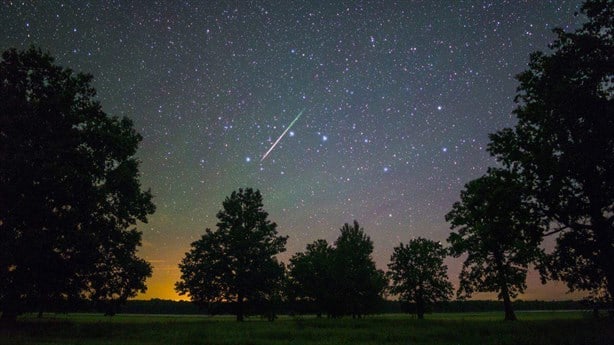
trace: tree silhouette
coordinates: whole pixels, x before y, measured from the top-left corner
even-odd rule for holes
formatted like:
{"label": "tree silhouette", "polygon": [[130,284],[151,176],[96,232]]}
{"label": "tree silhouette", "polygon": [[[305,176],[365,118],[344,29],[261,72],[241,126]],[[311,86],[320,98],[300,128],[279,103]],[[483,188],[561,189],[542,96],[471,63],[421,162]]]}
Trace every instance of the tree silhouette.
{"label": "tree silhouette", "polygon": [[332,272],[332,262],[334,253],[334,249],[328,244],[326,240],[320,239],[312,243],[307,245],[305,252],[297,253],[290,258],[289,269],[289,290],[288,295],[294,299],[313,301],[315,304],[318,316],[328,309],[326,308],[332,300],[332,282],[334,278]]}
{"label": "tree silhouette", "polygon": [[136,296],[137,291],[145,291],[146,289],[144,278],[151,276],[151,267],[148,262],[140,258],[136,257],[134,250],[130,250],[140,244],[140,234],[135,232],[125,233],[120,242],[124,245],[117,245],[113,242],[109,242],[104,246],[106,249],[100,251],[99,259],[95,263],[96,271],[90,275],[86,292],[87,296],[96,303],[97,308],[104,311],[106,315],[114,315],[119,310],[119,306],[124,303],[128,298]]}
{"label": "tree silhouette", "polygon": [[381,300],[388,283],[384,272],[377,269],[371,256],[374,244],[355,220],[352,226],[347,223],[341,228],[341,233],[332,247],[322,238],[308,245],[305,252],[296,254],[290,259],[289,270],[289,288],[288,295],[296,299],[311,301],[315,303],[318,315],[325,311],[330,317],[341,317],[345,315],[351,315],[355,318],[373,311]]}
{"label": "tree silhouette", "polygon": [[102,299],[122,301],[145,289],[144,280],[152,274],[150,265],[134,255],[140,245],[141,235],[134,227],[137,221],[147,222],[147,216],[155,211],[150,192],[141,191],[137,161],[134,156],[141,138],[128,118],[108,117],[95,99],[95,90],[89,85],[93,77],[56,66],[52,57],[32,48],[26,51],[9,50],[4,52],[0,64],[0,165],[0,305],[3,321],[14,322],[18,314],[26,308],[37,307],[42,312],[46,305],[58,299],[68,300],[77,296],[98,300]]}
{"label": "tree silhouette", "polygon": [[508,128],[491,135],[490,152],[507,167],[520,175],[540,209],[549,217],[552,227],[547,234],[558,234],[556,249],[550,259],[552,277],[566,281],[569,289],[598,290],[605,286],[610,301],[614,295],[614,65],[611,60],[614,55],[614,2],[602,0],[585,2],[581,9],[589,21],[573,33],[567,33],[560,29],[554,30],[558,37],[551,46],[553,51],[549,54],[538,52],[531,55],[528,69],[517,77],[520,83],[516,100],[519,104],[514,113],[518,120],[515,128]]}
{"label": "tree silhouette", "polygon": [[395,247],[388,266],[392,282],[391,293],[399,295],[401,301],[415,303],[418,318],[423,320],[427,305],[440,301],[447,301],[452,293],[453,289],[447,277],[447,267],[442,263],[448,253],[440,243],[422,238],[417,238],[410,241],[407,245],[401,244]]}
{"label": "tree silhouette", "polygon": [[223,203],[223,209],[216,214],[219,221],[215,232],[207,229],[201,239],[194,242],[179,266],[182,274],[180,281],[176,283],[176,290],[182,295],[188,294],[193,302],[200,306],[204,306],[224,301],[233,301],[236,306],[235,312],[237,321],[243,321],[246,301],[257,303],[268,297],[274,297],[284,273],[284,268],[274,256],[285,250],[286,237],[277,235],[276,225],[267,219],[268,213],[264,211],[260,192],[248,188],[233,192]]}
{"label": "tree silhouette", "polygon": [[334,244],[335,248],[331,267],[333,277],[331,294],[332,298],[329,304],[330,312],[334,317],[348,314],[355,318],[360,317],[373,310],[381,299],[388,282],[383,271],[377,269],[371,256],[374,244],[355,220],[352,226],[347,223],[340,229],[341,233]]}
{"label": "tree silhouette", "polygon": [[541,240],[540,228],[544,226],[543,219],[533,211],[532,204],[525,198],[524,189],[514,174],[503,170],[491,169],[485,176],[469,182],[461,193],[461,201],[454,204],[452,209],[446,216],[446,220],[450,222],[452,229],[458,231],[451,234],[448,239],[452,255],[457,256],[467,253],[460,276],[459,297],[469,297],[475,292],[498,292],[498,297],[503,300],[505,312],[505,320],[516,320],[510,300],[526,289],[526,277],[529,264],[536,261],[541,255],[541,251],[538,247]]}

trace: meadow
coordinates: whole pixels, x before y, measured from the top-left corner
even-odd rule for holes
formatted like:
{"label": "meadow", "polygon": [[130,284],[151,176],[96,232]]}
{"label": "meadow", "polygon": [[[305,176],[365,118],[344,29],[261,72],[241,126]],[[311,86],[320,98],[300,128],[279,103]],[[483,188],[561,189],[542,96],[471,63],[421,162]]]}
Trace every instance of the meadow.
{"label": "meadow", "polygon": [[230,316],[127,315],[107,317],[96,314],[46,314],[42,320],[30,315],[21,316],[18,326],[11,329],[0,329],[0,344],[88,344],[255,344],[509,344],[612,344],[614,340],[614,320],[606,318],[592,319],[589,313],[577,311],[559,312],[518,312],[519,322],[503,322],[501,312],[427,314],[425,320],[418,320],[409,315],[400,314],[376,315],[356,320],[349,318],[336,319],[316,318],[312,316],[291,317],[283,316],[273,323],[253,317],[242,323],[238,323]]}

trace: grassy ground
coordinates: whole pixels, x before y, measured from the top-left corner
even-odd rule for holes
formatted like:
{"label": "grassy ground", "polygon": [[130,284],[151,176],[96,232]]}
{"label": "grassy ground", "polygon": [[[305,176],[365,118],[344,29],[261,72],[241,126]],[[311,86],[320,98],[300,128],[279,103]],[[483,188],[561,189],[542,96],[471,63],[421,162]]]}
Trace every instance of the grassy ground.
{"label": "grassy ground", "polygon": [[593,319],[581,312],[518,312],[519,322],[502,322],[502,313],[431,314],[424,320],[418,320],[406,315],[390,315],[372,316],[360,320],[344,319],[336,320],[307,317],[283,317],[272,323],[254,317],[243,323],[236,323],[232,317],[128,315],[121,315],[110,318],[97,315],[82,314],[60,315],[49,314],[42,321],[27,315],[21,318],[18,326],[10,330],[0,329],[0,344],[221,344],[424,344],[611,344],[614,340],[614,321],[610,319]]}

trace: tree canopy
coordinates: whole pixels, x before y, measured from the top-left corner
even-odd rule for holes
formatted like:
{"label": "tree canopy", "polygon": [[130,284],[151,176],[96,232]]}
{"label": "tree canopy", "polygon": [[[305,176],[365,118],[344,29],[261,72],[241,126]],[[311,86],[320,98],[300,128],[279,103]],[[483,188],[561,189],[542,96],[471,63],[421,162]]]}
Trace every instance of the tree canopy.
{"label": "tree canopy", "polygon": [[423,320],[427,305],[440,301],[447,301],[452,293],[453,288],[447,277],[447,267],[443,262],[448,253],[440,243],[424,238],[411,239],[407,245],[402,243],[395,247],[388,266],[389,270],[389,275],[392,281],[391,292],[399,296],[400,300],[405,303],[410,302],[415,303],[418,318]]}
{"label": "tree canopy", "polygon": [[332,247],[324,240],[318,240],[308,245],[305,252],[296,254],[290,259],[289,270],[289,289],[288,293],[292,298],[314,302],[318,314],[325,312],[332,317],[341,317],[348,314],[354,317],[360,317],[374,310],[381,299],[387,285],[387,280],[383,271],[377,269],[371,256],[373,249],[373,243],[356,221],[351,225],[346,223],[341,229],[341,233]]}
{"label": "tree canopy", "polygon": [[335,247],[331,268],[333,276],[332,287],[332,293],[333,299],[330,304],[330,312],[333,316],[352,315],[352,317],[359,317],[366,314],[374,309],[376,305],[381,299],[387,285],[387,280],[383,271],[377,269],[371,255],[373,251],[373,242],[356,220],[351,226],[346,222],[340,230],[341,234],[334,243]]}
{"label": "tree canopy", "polygon": [[0,62],[0,190],[0,306],[3,321],[13,321],[18,313],[28,308],[38,308],[42,311],[52,300],[83,297],[99,301],[123,301],[147,289],[143,281],[152,274],[150,265],[135,255],[141,243],[141,233],[134,228],[137,221],[146,222],[148,215],[154,212],[151,192],[141,190],[139,179],[139,163],[134,157],[141,138],[128,118],[108,116],[95,99],[95,90],[90,84],[93,76],[72,71],[55,65],[52,57],[33,48],[26,51],[6,50]]}
{"label": "tree canopy", "polygon": [[316,311],[318,315],[327,310],[327,306],[331,303],[333,298],[332,291],[334,278],[331,265],[333,261],[334,248],[328,244],[326,240],[320,239],[312,243],[307,245],[305,252],[299,252],[292,256],[288,265],[289,275],[288,297],[293,300],[306,300],[314,303]]}
{"label": "tree canopy", "polygon": [[552,53],[537,52],[531,55],[529,69],[517,76],[520,83],[516,99],[518,106],[514,112],[518,120],[515,127],[507,128],[492,134],[489,150],[505,167],[519,174],[539,208],[548,218],[552,226],[547,234],[558,234],[556,247],[550,258],[552,277],[566,281],[570,290],[603,290],[610,299],[614,296],[614,65],[614,2],[605,0],[585,1],[581,11],[588,17],[587,23],[574,32],[565,32],[561,29],[555,29],[557,38],[551,46]]}
{"label": "tree canopy", "polygon": [[258,303],[271,297],[279,288],[284,272],[284,266],[274,256],[284,251],[287,237],[277,235],[277,225],[268,219],[268,214],[263,208],[262,197],[259,191],[248,188],[233,192],[223,203],[223,209],[218,212],[217,232],[207,229],[201,238],[191,244],[191,249],[184,257],[179,265],[181,272],[181,280],[176,283],[176,290],[182,295],[187,294],[194,303],[204,306],[226,301],[235,303],[235,313],[238,321],[243,321],[246,302]]}
{"label": "tree canopy", "polygon": [[491,169],[485,176],[469,182],[461,193],[461,201],[454,204],[452,210],[445,216],[454,231],[448,238],[451,252],[456,257],[467,253],[459,278],[460,284],[458,292],[459,297],[469,297],[476,292],[497,292],[499,299],[504,300],[505,320],[516,320],[510,300],[526,289],[526,278],[528,266],[540,258],[541,228],[544,222],[541,216],[535,213],[524,192],[524,188],[519,181],[516,175],[504,170]]}

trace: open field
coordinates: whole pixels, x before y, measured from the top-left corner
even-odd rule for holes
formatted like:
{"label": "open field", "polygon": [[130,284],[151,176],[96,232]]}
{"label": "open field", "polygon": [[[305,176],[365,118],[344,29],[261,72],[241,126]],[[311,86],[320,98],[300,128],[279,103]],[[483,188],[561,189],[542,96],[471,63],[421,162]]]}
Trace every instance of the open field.
{"label": "open field", "polygon": [[592,319],[586,312],[518,312],[519,322],[502,322],[502,313],[485,313],[431,314],[426,316],[427,320],[417,320],[410,316],[397,314],[372,316],[358,320],[347,319],[317,319],[313,317],[283,317],[272,323],[253,317],[242,323],[236,323],[232,317],[135,315],[122,315],[107,317],[95,314],[75,314],[63,315],[47,314],[44,319],[38,320],[32,316],[23,316],[15,329],[0,329],[0,344],[14,345],[23,344],[541,344],[612,344],[614,337],[614,321],[610,319]]}

